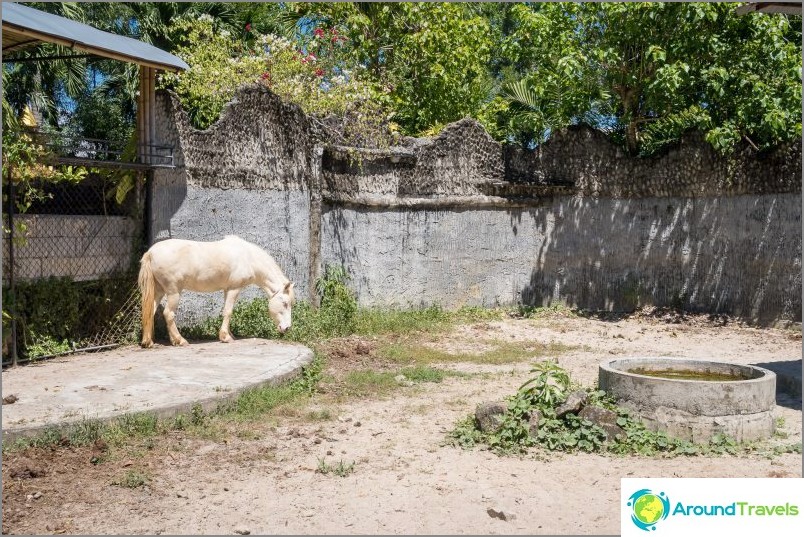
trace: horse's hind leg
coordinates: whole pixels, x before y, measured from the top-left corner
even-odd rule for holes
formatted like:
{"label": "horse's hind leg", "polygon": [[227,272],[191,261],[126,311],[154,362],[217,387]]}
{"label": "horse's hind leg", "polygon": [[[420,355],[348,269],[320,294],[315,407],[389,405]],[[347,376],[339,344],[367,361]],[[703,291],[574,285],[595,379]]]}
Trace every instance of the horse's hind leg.
{"label": "horse's hind leg", "polygon": [[[142,347],[149,348],[153,347],[153,339],[155,327],[155,322],[143,330],[143,336]],[[163,290],[157,285],[154,292],[154,315],[157,315],[161,301],[165,294]]]}
{"label": "horse's hind leg", "polygon": [[188,342],[183,338],[179,332],[175,322],[176,313],[178,306],[180,295],[179,293],[170,293],[169,292],[164,310],[164,316],[167,326],[167,328],[172,345],[179,345],[183,346],[188,345]]}
{"label": "horse's hind leg", "polygon": [[223,320],[219,334],[219,337],[221,341],[226,343],[234,341],[234,337],[229,330],[230,319],[232,314],[234,305],[240,292],[240,289],[229,289],[224,291],[225,297],[223,312]]}

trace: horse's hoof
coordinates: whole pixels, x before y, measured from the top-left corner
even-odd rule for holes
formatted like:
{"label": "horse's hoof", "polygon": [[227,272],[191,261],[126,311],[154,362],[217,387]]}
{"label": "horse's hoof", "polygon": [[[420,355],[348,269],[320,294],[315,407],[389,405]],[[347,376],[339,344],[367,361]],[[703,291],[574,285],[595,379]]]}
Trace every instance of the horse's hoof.
{"label": "horse's hoof", "polygon": [[189,344],[187,340],[183,338],[180,339],[180,340],[172,342],[174,346],[188,346]]}
{"label": "horse's hoof", "polygon": [[143,348],[152,348],[153,346],[153,341],[142,341],[141,346]]}
{"label": "horse's hoof", "polygon": [[227,333],[220,333],[219,336],[220,341],[224,343],[230,343],[234,341],[235,339],[231,334]]}

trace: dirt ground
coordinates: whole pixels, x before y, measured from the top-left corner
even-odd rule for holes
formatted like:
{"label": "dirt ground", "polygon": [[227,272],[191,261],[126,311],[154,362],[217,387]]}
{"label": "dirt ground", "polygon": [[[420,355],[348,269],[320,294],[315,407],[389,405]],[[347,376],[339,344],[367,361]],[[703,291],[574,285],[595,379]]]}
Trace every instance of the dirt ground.
{"label": "dirt ground", "polygon": [[[392,533],[415,534],[617,534],[620,530],[620,477],[802,477],[801,454],[652,458],[534,453],[524,457],[501,457],[482,449],[464,450],[445,444],[446,433],[481,402],[500,399],[514,392],[528,377],[528,360],[515,363],[496,364],[450,361],[437,367],[470,374],[446,377],[442,382],[404,385],[383,394],[356,398],[327,393],[314,396],[304,409],[275,413],[258,423],[230,424],[225,432],[206,437],[179,432],[107,451],[105,446],[34,449],[3,456],[3,533],[160,534]],[[614,356],[669,356],[757,363],[800,359],[802,352],[800,331],[751,328],[699,318],[677,323],[659,316],[611,320],[587,319],[561,313],[537,318],[472,323],[440,335],[421,335],[421,345],[455,353],[486,349],[502,342],[547,344],[574,379],[588,385],[596,381],[599,361]],[[399,366],[376,358],[377,338],[350,338],[329,344],[326,374],[335,381],[323,384],[325,391],[335,391],[347,371],[370,367],[381,370]],[[785,442],[801,442],[801,401],[780,397],[775,414],[784,420]],[[130,488],[112,484],[125,475],[146,475],[147,484]],[[317,471],[323,462],[333,467],[342,461],[351,471],[345,476]]]}

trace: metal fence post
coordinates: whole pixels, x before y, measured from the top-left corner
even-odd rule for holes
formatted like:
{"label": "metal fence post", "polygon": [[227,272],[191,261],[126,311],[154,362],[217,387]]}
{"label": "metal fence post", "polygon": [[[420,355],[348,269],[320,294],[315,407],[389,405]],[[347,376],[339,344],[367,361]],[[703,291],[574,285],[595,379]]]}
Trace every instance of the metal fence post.
{"label": "metal fence post", "polygon": [[8,183],[8,190],[7,194],[8,206],[8,214],[9,236],[8,240],[9,248],[9,288],[10,298],[9,302],[10,306],[10,323],[11,341],[9,347],[9,351],[11,356],[12,368],[18,366],[16,319],[17,315],[15,285],[14,232],[15,225],[14,220],[15,192],[12,174],[12,167],[10,164],[7,169]]}

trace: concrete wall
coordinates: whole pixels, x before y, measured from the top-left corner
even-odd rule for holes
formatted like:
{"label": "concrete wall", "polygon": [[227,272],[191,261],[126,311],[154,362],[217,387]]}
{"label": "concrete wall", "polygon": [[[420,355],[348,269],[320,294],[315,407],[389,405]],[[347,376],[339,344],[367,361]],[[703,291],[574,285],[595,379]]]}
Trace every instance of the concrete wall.
{"label": "concrete wall", "polygon": [[425,209],[393,209],[328,207],[323,214],[322,262],[345,265],[353,278],[361,305],[411,306],[438,304],[445,306],[530,304],[541,305],[563,303],[591,310],[630,311],[641,305],[679,305],[691,310],[730,313],[763,322],[800,318],[801,276],[801,197],[793,194],[711,198],[658,198],[624,199],[557,197],[538,207],[521,208]]}
{"label": "concrete wall", "polygon": [[[296,106],[285,104],[263,87],[243,88],[217,123],[204,132],[193,129],[175,97],[161,94],[157,128],[163,141],[176,144],[178,169],[157,172],[154,185],[153,240],[172,237],[214,241],[232,232],[269,249],[305,298],[315,276],[325,264],[342,264],[350,271],[360,304],[389,306],[551,304],[561,302],[584,309],[630,311],[641,305],[673,305],[692,310],[729,313],[763,324],[783,320],[801,321],[801,148],[797,145],[758,155],[745,145],[724,159],[694,132],[659,156],[644,159],[630,158],[598,132],[581,127],[564,130],[533,152],[499,145],[472,119],[449,125],[436,138],[405,139],[400,146],[384,149],[356,149],[331,145]],[[187,323],[220,311],[222,295],[187,295],[180,310],[180,322]]]}
{"label": "concrete wall", "polygon": [[[100,216],[28,215],[15,215],[15,223],[22,223],[27,227],[25,243],[15,245],[15,276],[22,280],[52,277],[69,277],[77,281],[95,280],[114,272],[126,270],[130,266],[135,235],[139,228],[133,219],[125,217]],[[8,274],[8,240],[4,237],[3,243],[4,279]]]}

